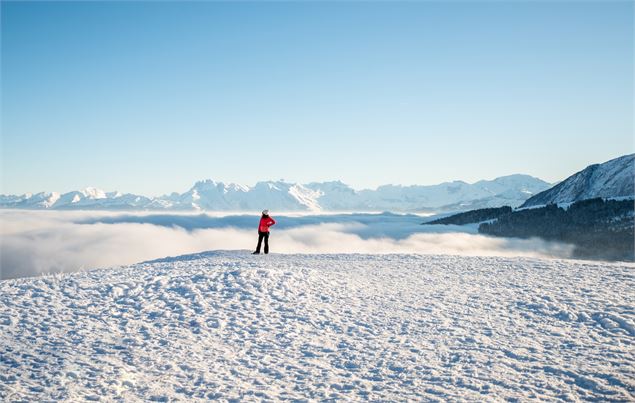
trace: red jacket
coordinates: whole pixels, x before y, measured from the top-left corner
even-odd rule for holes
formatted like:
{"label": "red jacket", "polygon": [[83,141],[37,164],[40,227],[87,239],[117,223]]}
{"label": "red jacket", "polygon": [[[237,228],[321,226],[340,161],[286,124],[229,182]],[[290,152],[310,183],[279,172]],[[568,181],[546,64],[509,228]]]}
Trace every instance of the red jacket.
{"label": "red jacket", "polygon": [[259,232],[269,232],[269,227],[275,224],[276,223],[274,219],[268,216],[264,216],[260,218],[259,228]]}

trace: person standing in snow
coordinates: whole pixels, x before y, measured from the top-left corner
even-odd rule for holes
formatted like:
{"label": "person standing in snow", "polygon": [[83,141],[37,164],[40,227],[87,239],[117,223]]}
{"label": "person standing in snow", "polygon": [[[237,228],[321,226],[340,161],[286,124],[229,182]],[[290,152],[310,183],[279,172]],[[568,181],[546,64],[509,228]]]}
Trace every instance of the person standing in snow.
{"label": "person standing in snow", "polygon": [[259,223],[258,234],[259,236],[256,251],[251,254],[260,254],[261,244],[264,238],[264,253],[268,254],[269,250],[269,246],[268,242],[269,236],[269,227],[275,224],[277,222],[269,216],[269,211],[265,209],[262,211],[262,215]]}

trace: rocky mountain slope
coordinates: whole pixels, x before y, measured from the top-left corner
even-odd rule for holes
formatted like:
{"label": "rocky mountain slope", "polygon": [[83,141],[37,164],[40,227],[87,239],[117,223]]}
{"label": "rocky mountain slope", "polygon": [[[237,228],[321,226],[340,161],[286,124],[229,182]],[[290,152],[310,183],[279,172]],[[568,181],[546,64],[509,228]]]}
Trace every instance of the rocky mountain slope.
{"label": "rocky mountain slope", "polygon": [[635,197],[635,154],[630,154],[599,164],[593,164],[583,170],[572,175],[552,188],[536,194],[523,203],[521,207],[529,207],[554,203],[569,203],[582,200],[600,197],[605,198]]}

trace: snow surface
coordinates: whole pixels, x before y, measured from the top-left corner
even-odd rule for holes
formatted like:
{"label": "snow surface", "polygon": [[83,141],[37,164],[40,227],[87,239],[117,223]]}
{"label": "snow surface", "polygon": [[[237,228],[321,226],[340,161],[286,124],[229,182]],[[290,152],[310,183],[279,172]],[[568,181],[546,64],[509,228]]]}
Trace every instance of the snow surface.
{"label": "snow surface", "polygon": [[634,265],[516,258],[404,255],[250,255],[246,252],[210,252],[117,268],[0,282],[0,400],[116,400],[128,401],[297,399],[482,401],[531,399],[625,401],[635,399],[635,278]]}

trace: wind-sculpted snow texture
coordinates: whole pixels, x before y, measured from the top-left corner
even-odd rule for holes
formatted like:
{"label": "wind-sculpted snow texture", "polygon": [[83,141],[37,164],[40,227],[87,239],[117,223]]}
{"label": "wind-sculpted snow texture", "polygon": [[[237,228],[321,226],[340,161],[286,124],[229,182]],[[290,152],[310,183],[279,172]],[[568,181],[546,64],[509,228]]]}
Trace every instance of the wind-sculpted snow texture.
{"label": "wind-sculpted snow texture", "polygon": [[604,264],[559,260],[407,255],[285,255],[253,256],[240,252],[212,252],[119,268],[0,282],[0,401],[87,400],[153,401],[227,399],[456,400],[481,401],[542,399],[621,401],[635,400],[635,349],[634,266],[625,264]]}

